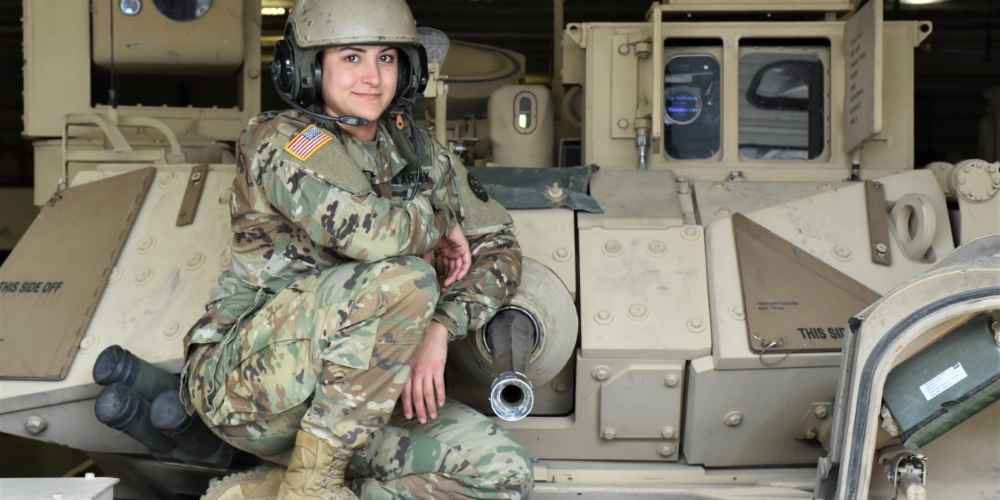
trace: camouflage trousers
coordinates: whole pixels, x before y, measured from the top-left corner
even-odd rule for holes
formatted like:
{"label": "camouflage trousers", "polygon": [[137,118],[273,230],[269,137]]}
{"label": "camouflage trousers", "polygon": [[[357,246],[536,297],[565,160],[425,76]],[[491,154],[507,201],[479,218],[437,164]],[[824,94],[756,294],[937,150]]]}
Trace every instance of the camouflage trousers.
{"label": "camouflage trousers", "polygon": [[[193,345],[183,375],[192,407],[218,436],[234,447],[283,464],[300,428],[327,441],[335,448],[355,450],[356,488],[367,498],[436,498],[465,495],[471,498],[526,498],[531,486],[531,465],[520,446],[485,417],[471,418],[465,407],[448,408],[447,414],[465,418],[446,418],[443,407],[437,419],[418,428],[398,417],[388,426],[401,390],[410,373],[409,365],[427,328],[440,293],[435,270],[418,257],[397,257],[373,263],[348,263],[298,281],[274,294],[251,316],[242,318],[221,343]],[[459,456],[474,465],[480,455],[496,455],[498,447],[505,449],[507,458],[519,465],[506,467],[506,471],[479,473],[474,466],[455,462]],[[477,439],[473,432],[491,432],[481,450],[468,456],[467,443]],[[418,440],[426,445],[418,450],[410,445]],[[394,457],[383,465],[377,457]],[[373,434],[381,429],[379,440],[372,441]]]}
{"label": "camouflage trousers", "polygon": [[501,427],[475,410],[448,398],[445,405],[439,409],[437,418],[421,424],[415,419],[407,420],[397,409],[388,426],[376,433],[370,445],[359,451],[351,460],[348,477],[353,479],[352,488],[360,499],[371,500],[403,499],[410,500],[464,498],[475,499],[529,499],[533,486],[533,470],[531,460],[521,446]]}

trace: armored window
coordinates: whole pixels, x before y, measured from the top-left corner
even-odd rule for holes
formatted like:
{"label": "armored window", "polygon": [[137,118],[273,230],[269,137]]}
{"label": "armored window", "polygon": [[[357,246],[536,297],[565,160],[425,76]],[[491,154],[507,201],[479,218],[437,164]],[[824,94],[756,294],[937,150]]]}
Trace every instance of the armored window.
{"label": "armored window", "polygon": [[801,161],[829,158],[829,45],[816,47],[810,46],[797,47],[757,45],[752,40],[741,44],[739,66],[739,82],[738,133],[740,154],[744,159]]}
{"label": "armored window", "polygon": [[[721,41],[713,41],[704,47],[690,46],[681,48],[676,45],[671,46],[670,42],[677,44],[677,40],[669,40],[665,51],[666,60],[664,75],[664,122],[663,143],[666,155],[672,159],[711,159],[719,153],[721,144],[720,99],[721,89],[719,57],[721,53]],[[688,42],[682,45],[704,45],[705,40],[698,40],[696,44]]]}

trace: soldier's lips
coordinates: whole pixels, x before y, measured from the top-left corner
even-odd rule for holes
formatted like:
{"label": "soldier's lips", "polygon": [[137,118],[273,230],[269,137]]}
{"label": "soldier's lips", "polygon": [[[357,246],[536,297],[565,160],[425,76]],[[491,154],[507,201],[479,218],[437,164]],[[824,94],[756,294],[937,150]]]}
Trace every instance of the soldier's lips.
{"label": "soldier's lips", "polygon": [[381,94],[359,93],[355,93],[354,95],[364,100],[373,101],[379,99],[381,96]]}

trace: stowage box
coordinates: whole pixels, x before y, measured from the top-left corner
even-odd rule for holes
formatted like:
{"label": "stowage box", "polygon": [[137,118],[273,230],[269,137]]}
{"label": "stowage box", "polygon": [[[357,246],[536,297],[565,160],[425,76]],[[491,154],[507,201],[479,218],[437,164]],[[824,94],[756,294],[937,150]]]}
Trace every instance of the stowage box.
{"label": "stowage box", "polygon": [[892,370],[887,378],[883,399],[902,430],[901,439],[907,448],[915,450],[930,442],[1000,398],[1000,348],[995,339],[992,316],[980,313]]}

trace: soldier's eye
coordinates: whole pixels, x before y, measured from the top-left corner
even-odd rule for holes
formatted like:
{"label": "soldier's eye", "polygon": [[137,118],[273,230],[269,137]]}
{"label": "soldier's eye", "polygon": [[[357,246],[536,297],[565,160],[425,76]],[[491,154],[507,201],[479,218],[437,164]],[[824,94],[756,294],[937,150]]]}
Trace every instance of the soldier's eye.
{"label": "soldier's eye", "polygon": [[395,56],[391,54],[382,54],[380,57],[380,61],[384,63],[390,63],[394,61],[395,60]]}
{"label": "soldier's eye", "polygon": [[345,61],[350,62],[357,62],[359,61],[359,57],[355,54],[350,54],[345,57]]}

